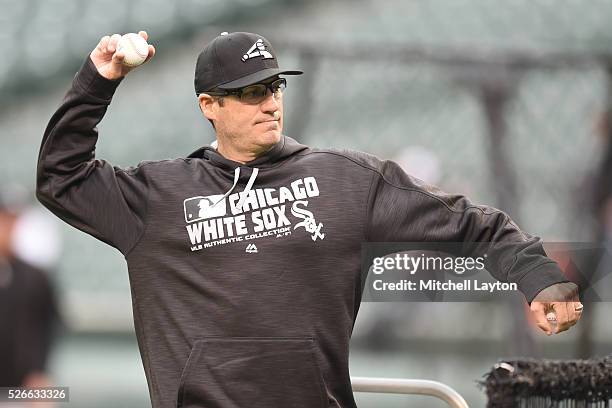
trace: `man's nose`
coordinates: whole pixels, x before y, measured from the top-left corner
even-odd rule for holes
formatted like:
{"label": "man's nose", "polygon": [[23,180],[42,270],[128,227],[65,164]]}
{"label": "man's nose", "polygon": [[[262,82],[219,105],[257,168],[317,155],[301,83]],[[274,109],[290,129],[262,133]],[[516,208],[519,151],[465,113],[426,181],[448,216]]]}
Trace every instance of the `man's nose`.
{"label": "man's nose", "polygon": [[268,88],[266,97],[262,103],[261,107],[263,112],[270,113],[272,113],[278,110],[279,110],[280,105],[279,100],[276,99],[273,92],[269,89]]}

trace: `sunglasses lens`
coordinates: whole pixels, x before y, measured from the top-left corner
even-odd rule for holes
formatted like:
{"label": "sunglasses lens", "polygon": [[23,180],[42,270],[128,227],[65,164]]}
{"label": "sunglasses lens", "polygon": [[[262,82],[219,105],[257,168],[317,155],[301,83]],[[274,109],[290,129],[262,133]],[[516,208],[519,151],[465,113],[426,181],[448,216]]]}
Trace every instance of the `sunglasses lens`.
{"label": "sunglasses lens", "polygon": [[267,89],[265,85],[261,84],[256,84],[247,87],[243,89],[241,98],[244,102],[249,103],[258,103],[265,99],[267,93]]}
{"label": "sunglasses lens", "polygon": [[260,84],[256,84],[243,88],[242,92],[240,97],[243,102],[251,104],[257,104],[261,102],[266,98],[268,89],[271,89],[273,93],[275,98],[278,99],[281,97],[283,92],[286,87],[286,80],[283,78],[281,78],[268,85]]}
{"label": "sunglasses lens", "polygon": [[283,92],[286,88],[286,82],[284,78],[281,78],[271,84],[271,87],[274,93],[276,98],[279,98],[282,94]]}

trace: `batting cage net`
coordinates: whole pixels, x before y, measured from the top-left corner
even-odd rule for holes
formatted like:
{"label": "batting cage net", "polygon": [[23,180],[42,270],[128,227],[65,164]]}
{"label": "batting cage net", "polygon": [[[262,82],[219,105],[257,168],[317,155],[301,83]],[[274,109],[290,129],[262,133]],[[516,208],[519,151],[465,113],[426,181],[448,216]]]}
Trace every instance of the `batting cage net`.
{"label": "batting cage net", "polygon": [[516,360],[505,360],[495,365],[480,384],[485,388],[488,399],[487,408],[576,408],[580,407],[589,408],[609,407],[612,397],[612,355],[603,358],[588,360],[538,360],[534,359]]}

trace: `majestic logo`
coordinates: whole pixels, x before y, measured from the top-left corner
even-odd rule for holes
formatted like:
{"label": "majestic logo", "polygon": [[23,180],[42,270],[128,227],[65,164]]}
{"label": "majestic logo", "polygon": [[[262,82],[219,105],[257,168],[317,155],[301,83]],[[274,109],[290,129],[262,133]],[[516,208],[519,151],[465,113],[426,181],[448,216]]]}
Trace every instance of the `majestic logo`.
{"label": "majestic logo", "polygon": [[244,62],[252,58],[261,57],[264,59],[274,59],[273,55],[267,51],[266,47],[262,39],[258,39],[248,51],[242,56],[241,60]]}
{"label": "majestic logo", "polygon": [[252,244],[248,244],[245,251],[247,253],[258,253],[258,250],[255,244],[251,243]]}

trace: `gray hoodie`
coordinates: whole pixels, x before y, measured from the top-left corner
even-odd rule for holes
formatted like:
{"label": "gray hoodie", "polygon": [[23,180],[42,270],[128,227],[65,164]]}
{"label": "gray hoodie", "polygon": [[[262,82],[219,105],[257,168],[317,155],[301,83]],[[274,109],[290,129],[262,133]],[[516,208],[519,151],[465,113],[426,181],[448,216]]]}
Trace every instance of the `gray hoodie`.
{"label": "gray hoodie", "polygon": [[230,408],[261,407],[355,407],[348,369],[349,342],[360,303],[365,279],[361,271],[361,245],[365,242],[448,242],[479,241],[498,242],[503,249],[491,269],[498,280],[516,283],[528,301],[548,285],[565,281],[556,264],[546,256],[539,239],[519,230],[506,214],[493,208],[474,205],[464,196],[447,194],[404,173],[397,164],[361,152],[312,149],[285,136],[268,153],[244,165],[224,158],[211,147],[203,147],[185,158],[146,162],[123,170],[95,157],[97,130],[119,82],[102,78],[89,58],[76,76],[72,86],[45,131],[38,160],[37,193],[39,200],[62,220],[120,250],[128,264],[135,327],[153,406],[157,408],[182,407]]}

